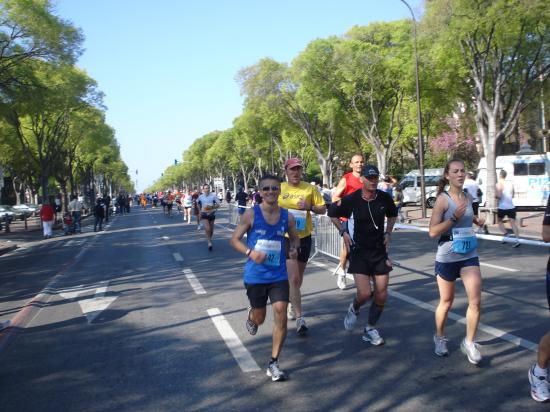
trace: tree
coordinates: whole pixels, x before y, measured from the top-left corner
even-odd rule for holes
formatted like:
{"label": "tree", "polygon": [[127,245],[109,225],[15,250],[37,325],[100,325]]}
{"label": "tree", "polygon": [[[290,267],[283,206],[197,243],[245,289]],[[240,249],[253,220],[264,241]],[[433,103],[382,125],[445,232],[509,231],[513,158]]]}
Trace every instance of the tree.
{"label": "tree", "polygon": [[49,0],[0,0],[0,91],[4,93],[29,82],[22,68],[27,62],[37,59],[55,64],[73,64],[81,52],[81,45],[83,38],[81,31],[52,13],[52,6]]}
{"label": "tree", "polygon": [[463,103],[473,102],[477,130],[487,161],[487,203],[490,208],[495,208],[496,157],[503,140],[513,133],[520,115],[530,102],[526,98],[539,81],[546,81],[550,72],[550,10],[546,2],[541,0],[495,0],[491,1],[471,0],[433,0],[426,3],[426,12],[423,23],[426,33],[431,37],[432,49],[441,70],[448,73],[449,85],[462,88],[467,93]]}

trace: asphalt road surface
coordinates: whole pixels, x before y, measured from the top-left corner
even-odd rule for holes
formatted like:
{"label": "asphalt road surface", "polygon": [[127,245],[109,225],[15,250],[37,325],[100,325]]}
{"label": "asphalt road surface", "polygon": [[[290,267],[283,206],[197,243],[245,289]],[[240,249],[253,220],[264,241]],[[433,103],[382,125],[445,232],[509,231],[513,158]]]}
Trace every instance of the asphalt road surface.
{"label": "asphalt road surface", "polygon": [[481,324],[477,337],[484,359],[478,367],[470,364],[458,347],[464,334],[465,294],[460,281],[446,331],[451,355],[443,359],[433,354],[434,310],[438,297],[433,271],[436,243],[423,232],[400,230],[393,235],[391,255],[396,264],[390,276],[390,296],[378,327],[387,344],[376,348],[360,340],[369,308],[364,308],[352,333],[343,329],[343,319],[355,289],[338,290],[333,275],[336,261],[317,255],[307,267],[303,290],[303,305],[311,332],[305,337],[297,337],[293,321],[289,321],[289,333],[279,364],[291,376],[288,382],[271,382],[265,371],[270,354],[272,318],[271,312],[255,337],[248,334],[245,327],[247,300],[241,279],[245,258],[232,250],[228,243],[232,228],[228,223],[226,210],[218,211],[213,252],[209,252],[203,234],[177,216],[168,218],[158,209],[134,209],[129,215],[115,216],[104,232],[93,233],[88,226],[82,235],[50,239],[0,257],[0,322],[11,325],[0,332],[0,411],[251,411],[278,410],[301,411],[350,411],[381,410],[430,411],[547,410],[548,406],[531,400],[526,372],[535,358],[537,342],[549,327],[545,288],[547,249],[524,244],[515,250],[510,244],[481,240],[479,248],[483,279]]}

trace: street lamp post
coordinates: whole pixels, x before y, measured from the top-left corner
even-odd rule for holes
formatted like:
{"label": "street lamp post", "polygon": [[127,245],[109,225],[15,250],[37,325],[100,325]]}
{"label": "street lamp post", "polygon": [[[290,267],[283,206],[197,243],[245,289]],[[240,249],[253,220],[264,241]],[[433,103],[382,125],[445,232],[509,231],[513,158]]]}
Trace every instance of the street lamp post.
{"label": "street lamp post", "polygon": [[424,166],[424,145],[422,131],[422,120],[421,109],[420,90],[418,70],[417,38],[417,33],[416,29],[417,25],[413,11],[409,4],[404,0],[400,0],[409,10],[411,14],[413,22],[414,57],[415,61],[415,70],[416,92],[417,114],[418,140],[419,167],[421,188],[421,198],[422,218],[426,218],[426,196],[425,189]]}

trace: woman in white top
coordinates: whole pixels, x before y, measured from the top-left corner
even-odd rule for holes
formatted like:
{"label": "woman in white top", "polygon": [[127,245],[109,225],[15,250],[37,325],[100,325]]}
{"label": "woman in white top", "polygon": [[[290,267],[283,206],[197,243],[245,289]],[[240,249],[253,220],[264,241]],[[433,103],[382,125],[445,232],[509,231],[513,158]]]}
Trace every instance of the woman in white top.
{"label": "woman in white top", "polygon": [[216,194],[210,192],[210,188],[209,185],[204,185],[202,190],[203,192],[198,198],[198,205],[200,213],[200,218],[204,223],[204,227],[209,251],[212,251],[212,241],[214,226],[215,215],[215,211],[220,207],[220,203]]}
{"label": "woman in white top", "polygon": [[519,230],[516,221],[516,209],[513,203],[514,190],[512,182],[507,182],[506,179],[507,174],[505,170],[501,170],[499,176],[499,180],[496,186],[496,197],[498,200],[498,205],[497,216],[499,229],[503,232],[503,236],[502,243],[504,243],[506,238],[509,236],[502,220],[507,216],[509,220],[516,239],[513,247],[517,247],[520,245],[519,240]]}

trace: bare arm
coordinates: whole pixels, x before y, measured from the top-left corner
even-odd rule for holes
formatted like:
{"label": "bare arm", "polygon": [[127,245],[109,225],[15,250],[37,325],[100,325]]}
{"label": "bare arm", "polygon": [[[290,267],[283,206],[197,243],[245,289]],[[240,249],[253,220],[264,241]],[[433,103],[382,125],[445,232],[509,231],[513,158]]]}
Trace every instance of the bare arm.
{"label": "bare arm", "polygon": [[436,200],[432,213],[429,226],[429,236],[434,238],[449,230],[452,226],[453,223],[451,219],[443,220],[444,213],[448,208],[448,202],[446,197],[439,195]]}
{"label": "bare arm", "polygon": [[289,255],[289,259],[297,259],[298,253],[298,249],[300,246],[300,240],[296,229],[294,216],[290,213],[288,214],[289,224],[288,231],[290,244]]}
{"label": "bare arm", "polygon": [[332,197],[332,202],[335,202],[341,199],[343,193],[346,187],[346,181],[343,177],[339,182],[334,191]]}

